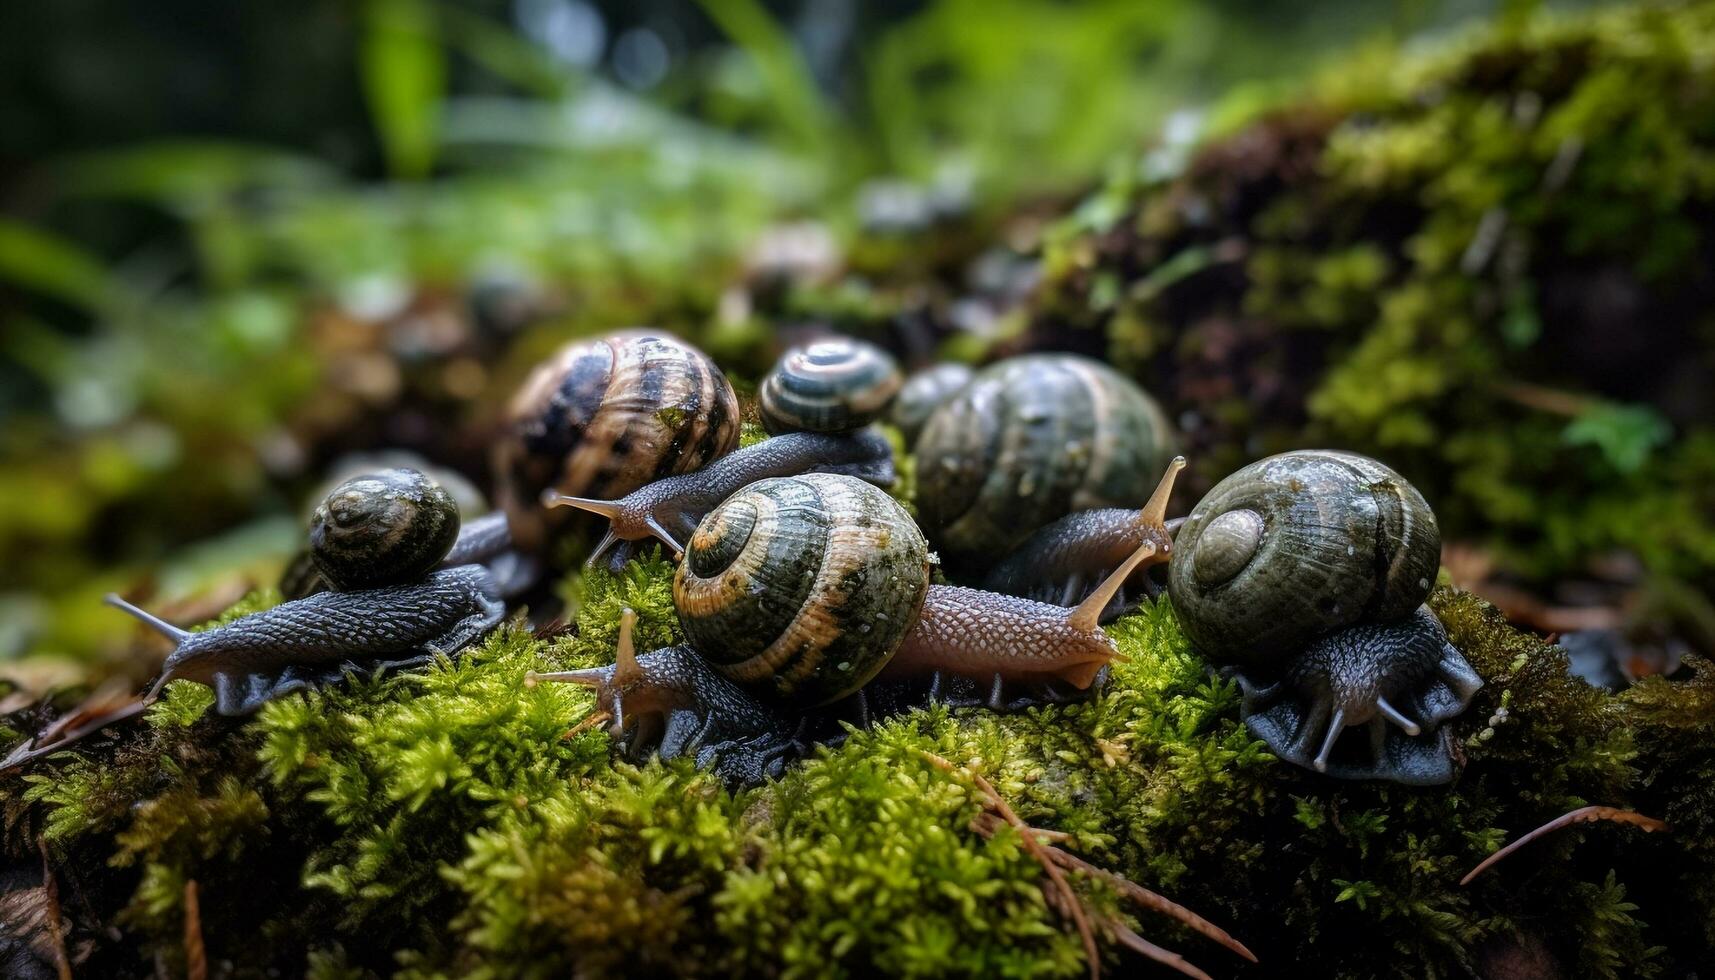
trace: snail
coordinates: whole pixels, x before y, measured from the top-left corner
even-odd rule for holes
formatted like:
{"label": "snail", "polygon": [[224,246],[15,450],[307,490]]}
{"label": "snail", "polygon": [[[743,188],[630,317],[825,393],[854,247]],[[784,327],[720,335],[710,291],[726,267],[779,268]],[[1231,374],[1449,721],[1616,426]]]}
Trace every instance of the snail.
{"label": "snail", "polygon": [[[1245,698],[1240,711],[1251,731],[1285,760],[1343,778],[1377,778],[1418,785],[1444,784],[1457,774],[1451,735],[1441,724],[1461,713],[1483,682],[1447,639],[1442,626],[1425,604],[1439,566],[1440,538],[1434,515],[1421,494],[1397,472],[1364,455],[1309,449],[1277,455],[1245,467],[1219,483],[1199,502],[1175,535],[1168,590],[1183,631],[1196,649],[1237,676]],[[1340,752],[1341,733],[1363,727],[1363,738]]]}
{"label": "snail", "polygon": [[[654,537],[678,555],[684,553],[683,542],[708,512],[736,491],[763,479],[811,473],[844,474],[888,488],[895,480],[892,446],[867,424],[882,412],[900,385],[898,367],[889,355],[868,343],[844,338],[821,341],[786,352],[760,387],[760,411],[766,427],[777,435],[725,456],[696,471],[654,481],[616,500],[575,496],[554,490],[543,491],[543,507],[571,507],[605,516],[610,526],[587,560],[593,566],[617,541],[635,542]],[[619,566],[629,555],[620,550],[611,563]]]}
{"label": "snail", "polygon": [[[735,494],[702,518],[674,578],[674,603],[686,642],[639,656],[630,648],[630,616],[623,621],[617,662],[609,667],[532,675],[530,680],[576,683],[596,689],[598,704],[611,716],[610,731],[634,753],[653,747],[661,756],[690,755],[743,782],[778,769],[816,721],[847,709],[861,720],[912,702],[900,687],[926,684],[929,697],[945,697],[955,686],[974,691],[991,708],[1077,696],[1091,689],[1118,649],[1098,624],[1099,615],[1135,568],[1159,556],[1155,538],[1147,539],[1086,601],[1071,609],[965,587],[931,584],[928,542],[900,504],[884,491],[849,476],[814,474],[764,480]],[[1163,499],[1177,469],[1163,477]],[[1008,701],[1009,686],[1023,699]]]}
{"label": "snail", "polygon": [[[1155,542],[1159,554],[1170,555],[1172,547],[1170,533],[1179,522],[1165,519],[1171,483],[1164,481],[1142,509],[1107,508],[1074,512],[1034,532],[1017,548],[993,566],[983,580],[984,589],[1066,606],[1074,605],[1086,597],[1090,588],[1104,579],[1147,539]],[[1186,465],[1184,456],[1176,456],[1168,465],[1174,475]]]}
{"label": "snail", "polygon": [[974,376],[973,370],[967,365],[956,363],[942,363],[915,373],[905,380],[892,407],[889,419],[903,434],[908,444],[915,444],[933,411],[963,388]]}
{"label": "snail", "polygon": [[951,567],[963,570],[992,554],[1008,552],[1035,530],[1071,512],[1096,508],[1140,506],[1146,499],[1149,480],[1172,457],[1174,438],[1160,408],[1133,383],[1099,362],[1069,354],[1031,354],[1003,361],[979,371],[970,383],[932,413],[916,445],[919,512],[929,536]]}
{"label": "snail", "polygon": [[273,698],[336,678],[350,668],[374,669],[422,662],[434,654],[457,651],[499,623],[505,612],[501,582],[481,563],[445,564],[448,558],[469,557],[486,547],[498,522],[485,522],[469,539],[460,534],[456,507],[445,490],[415,470],[398,469],[352,479],[336,488],[317,510],[311,535],[313,561],[326,578],[347,590],[319,592],[202,632],[188,633],[110,594],[106,601],[166,635],[176,646],[145,700],[154,700],[171,680],[195,680],[216,690],[216,710],[223,715],[248,714]]}
{"label": "snail", "polygon": [[562,494],[607,498],[626,494],[653,480],[699,469],[737,446],[740,421],[736,396],[721,370],[703,352],[666,334],[633,329],[598,339],[567,344],[534,370],[512,398],[507,413],[507,433],[497,446],[492,460],[499,500],[515,544],[527,551],[540,553],[555,519],[538,505],[541,493],[550,488]]}
{"label": "snail", "polygon": [[788,351],[767,375],[759,389],[759,409],[764,428],[772,434],[794,431],[839,433],[855,431],[881,417],[901,388],[901,373],[893,357],[876,346],[850,338],[832,338]]}

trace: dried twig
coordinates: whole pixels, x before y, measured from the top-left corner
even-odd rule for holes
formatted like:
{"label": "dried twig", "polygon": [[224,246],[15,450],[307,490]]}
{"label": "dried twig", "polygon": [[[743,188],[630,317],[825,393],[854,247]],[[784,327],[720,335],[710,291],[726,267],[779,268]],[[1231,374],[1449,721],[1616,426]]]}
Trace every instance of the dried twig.
{"label": "dried twig", "polygon": [[[967,768],[966,772],[982,796],[985,809],[972,820],[972,829],[989,839],[1004,826],[1012,827],[1020,836],[1026,850],[1042,866],[1048,879],[1043,888],[1050,905],[1075,922],[1084,941],[1092,977],[1099,977],[1099,961],[1091,925],[1092,916],[1072,888],[1064,872],[1081,873],[1107,882],[1118,894],[1140,906],[1169,916],[1252,962],[1258,961],[1251,951],[1225,931],[1182,906],[1119,875],[1096,866],[1056,846],[1071,839],[1069,834],[1026,826],[996,790],[983,776]],[[1147,941],[1118,918],[1095,913],[1093,922],[1125,947],[1191,977],[1209,980],[1208,975],[1177,953]],[[926,751],[923,756],[938,768],[950,773],[956,770],[951,762]]]}
{"label": "dried twig", "polygon": [[1461,879],[1460,886],[1466,885],[1488,869],[1531,841],[1574,824],[1601,821],[1609,821],[1637,826],[1646,832],[1667,831],[1670,827],[1663,821],[1634,812],[1603,806],[1587,806],[1567,813],[1529,832],[1488,857]]}
{"label": "dried twig", "polygon": [[62,923],[62,911],[58,894],[57,881],[53,873],[48,846],[44,838],[38,836],[38,847],[41,855],[43,874],[43,886],[49,933],[53,948],[54,958],[59,980],[72,980],[73,976]]}
{"label": "dried twig", "polygon": [[200,918],[200,911],[197,882],[193,879],[187,879],[184,890],[184,942],[187,980],[207,980],[208,972],[207,958]]}

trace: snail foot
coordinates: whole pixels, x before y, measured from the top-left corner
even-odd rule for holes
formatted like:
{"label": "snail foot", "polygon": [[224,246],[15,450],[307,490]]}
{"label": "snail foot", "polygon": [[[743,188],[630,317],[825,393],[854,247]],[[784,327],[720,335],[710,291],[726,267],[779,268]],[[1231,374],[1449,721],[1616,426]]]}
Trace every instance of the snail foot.
{"label": "snail foot", "polygon": [[1483,682],[1447,639],[1444,629],[1426,605],[1402,622],[1353,626],[1318,639],[1289,663],[1283,675],[1266,684],[1240,667],[1226,671],[1239,680],[1242,695],[1241,716],[1250,731],[1283,760],[1341,779],[1382,779],[1409,785],[1438,785],[1452,781],[1460,765],[1451,731],[1442,724],[1460,715]]}

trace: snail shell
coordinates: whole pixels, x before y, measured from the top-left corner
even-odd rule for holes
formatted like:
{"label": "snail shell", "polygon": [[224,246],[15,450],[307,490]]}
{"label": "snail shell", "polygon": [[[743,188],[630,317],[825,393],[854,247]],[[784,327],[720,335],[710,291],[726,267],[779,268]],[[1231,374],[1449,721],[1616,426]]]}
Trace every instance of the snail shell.
{"label": "snail shell", "polygon": [[[517,542],[527,548],[539,547],[550,514],[539,507],[541,491],[552,488],[563,494],[605,499],[617,498],[653,480],[696,469],[736,447],[740,422],[736,396],[721,370],[704,353],[668,335],[632,330],[604,338],[570,343],[536,368],[516,394],[508,410],[508,435],[496,449],[495,466],[500,498]],[[562,510],[551,519],[565,519]]]}
{"label": "snail shell", "polygon": [[398,468],[351,478],[333,489],[314,511],[309,530],[310,554],[315,566],[333,587],[346,591],[419,581],[448,554],[460,532],[458,507],[446,489],[415,469]]}
{"label": "snail shell", "polygon": [[908,513],[888,493],[852,477],[814,474],[760,481],[735,494],[701,520],[674,579],[675,605],[688,642],[722,674],[769,700],[804,707],[828,703],[857,691],[883,668],[917,618],[929,589],[928,545]]}
{"label": "snail shell", "polygon": [[969,383],[975,372],[967,365],[956,363],[942,363],[916,373],[905,379],[891,410],[890,419],[903,433],[908,443],[915,443],[933,411]]}
{"label": "snail shell", "polygon": [[831,338],[788,351],[765,378],[759,390],[760,412],[763,425],[772,435],[790,431],[836,433],[856,430],[880,417],[900,390],[903,378],[894,357],[874,345],[850,338]]}
{"label": "snail shell", "polygon": [[1137,385],[1101,363],[1070,354],[1034,354],[1010,359],[981,370],[964,388],[932,413],[916,446],[919,511],[927,533],[951,563],[967,566],[978,559],[1007,553],[1038,528],[1073,511],[1110,507],[1139,507],[1147,500],[1159,474],[1173,455],[1175,441],[1164,413]]}
{"label": "snail shell", "polygon": [[1353,624],[1391,622],[1409,618],[1427,598],[1437,574],[1441,544],[1435,516],[1421,494],[1398,473],[1373,459],[1343,451],[1310,450],[1285,453],[1253,463],[1221,481],[1201,500],[1175,536],[1169,584],[1173,605],[1188,639],[1210,659],[1254,668],[1295,655],[1318,636]]}

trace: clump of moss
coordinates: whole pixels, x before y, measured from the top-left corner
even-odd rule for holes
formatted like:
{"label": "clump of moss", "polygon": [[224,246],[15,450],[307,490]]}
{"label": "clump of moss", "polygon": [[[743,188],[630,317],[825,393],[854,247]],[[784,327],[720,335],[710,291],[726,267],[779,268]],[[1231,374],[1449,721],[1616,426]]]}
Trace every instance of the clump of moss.
{"label": "clump of moss", "polygon": [[[615,575],[590,571],[564,590],[577,598],[571,631],[539,637],[509,626],[458,658],[276,701],[248,721],[195,713],[195,686],[174,685],[163,705],[121,740],[50,761],[22,794],[3,786],[12,825],[46,832],[80,936],[118,920],[122,939],[100,938],[95,965],[114,975],[147,973],[150,955],[179,962],[185,881],[198,881],[209,953],[245,972],[403,972],[414,977],[649,970],[699,975],[741,972],[1079,975],[1085,969],[1080,941],[1042,896],[1040,871],[1011,830],[986,838],[969,826],[980,808],[969,781],[931,766],[926,751],[985,773],[1027,822],[1070,835],[1063,846],[1205,914],[1245,941],[1269,968],[1314,961],[1338,976],[1456,976],[1482,967],[1491,951],[1528,942],[1579,975],[1626,976],[1681,970],[1715,950],[1709,936],[1660,927],[1715,911],[1707,886],[1677,892],[1681,842],[1624,829],[1579,830],[1539,843],[1466,889],[1457,879],[1505,840],[1584,803],[1662,805],[1694,832],[1712,820],[1706,780],[1668,778],[1710,763],[1668,727],[1707,718],[1687,695],[1705,687],[1648,687],[1619,700],[1569,677],[1559,650],[1513,630],[1475,597],[1443,590],[1434,605],[1487,684],[1456,728],[1469,764],[1455,785],[1428,789],[1333,781],[1276,761],[1237,721],[1238,693],[1189,649],[1166,602],[1117,621],[1111,631],[1128,657],[1096,700],[1011,714],[931,707],[855,732],[762,786],[737,792],[688,764],[616,760],[606,731],[583,724],[595,707],[582,687],[525,684],[528,671],[609,662],[619,610],[636,608],[645,645],[677,640],[668,563],[653,559]],[[1223,972],[1239,966],[1226,952],[1160,917],[1131,917],[1140,933]],[[1122,912],[1104,884],[1080,879],[1076,888],[1105,915]],[[34,845],[24,833],[8,845],[20,861]],[[1625,712],[1660,720],[1637,728]],[[1130,963],[1106,948],[1110,967]]]}
{"label": "clump of moss", "polygon": [[1045,254],[1048,279],[1028,341],[1106,351],[1188,421],[1192,491],[1260,455],[1317,443],[1364,451],[1389,461],[1423,489],[1453,538],[1482,541],[1511,572],[1545,581],[1583,572],[1592,556],[1631,551],[1656,575],[1715,590],[1715,404],[1704,381],[1715,369],[1715,287],[1705,272],[1715,257],[1708,229],[1715,218],[1715,87],[1704,67],[1715,54],[1715,11],[1702,4],[1644,4],[1594,15],[1506,24],[1426,57],[1360,60],[1250,122],[1213,138],[1182,174],[1146,182],[1127,172],[1062,223]]}

